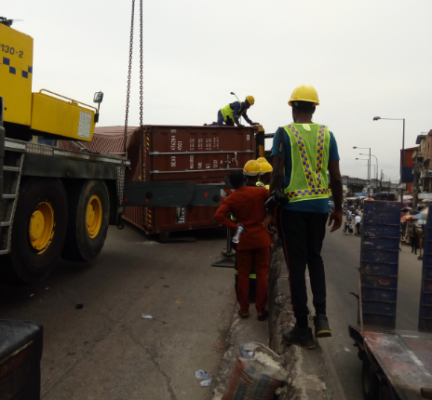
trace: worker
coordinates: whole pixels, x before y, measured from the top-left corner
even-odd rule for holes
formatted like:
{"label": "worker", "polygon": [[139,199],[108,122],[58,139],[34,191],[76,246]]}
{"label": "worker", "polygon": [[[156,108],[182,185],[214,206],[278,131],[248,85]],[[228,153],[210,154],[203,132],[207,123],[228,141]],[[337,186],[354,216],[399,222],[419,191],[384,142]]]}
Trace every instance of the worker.
{"label": "worker", "polygon": [[217,125],[220,126],[224,125],[231,126],[244,127],[240,124],[239,120],[242,116],[251,126],[255,124],[249,119],[247,114],[247,110],[253,105],[255,101],[253,96],[247,96],[244,102],[237,101],[229,104],[218,111]]}
{"label": "worker", "polygon": [[[284,250],[285,257],[288,268],[292,304],[296,323],[293,329],[283,331],[283,338],[287,344],[295,344],[305,348],[314,348],[315,344],[311,328],[308,327],[308,312],[305,273],[307,263],[315,310],[314,323],[316,338],[331,336],[331,331],[326,313],[326,290],[324,264],[321,255],[321,249],[326,230],[326,224],[329,214],[329,185],[334,201],[334,209],[330,214],[328,225],[334,224],[329,232],[334,232],[342,226],[342,182],[339,166],[339,155],[336,141],[334,136],[327,126],[314,123],[312,118],[319,100],[316,90],[311,86],[302,85],[294,90],[288,103],[292,108],[293,123],[278,129],[274,137],[272,156],[274,170],[270,181],[270,194],[273,190],[282,188],[289,201],[277,207],[276,213],[269,209],[263,226],[268,227],[277,223]],[[329,172],[330,186],[328,183],[327,170]]]}
{"label": "worker", "polygon": [[[269,251],[271,244],[271,238],[263,226],[262,222],[265,216],[264,205],[269,196],[268,192],[265,188],[245,186],[243,171],[234,171],[229,175],[229,180],[235,191],[222,202],[215,215],[215,220],[220,224],[231,230],[237,230],[240,225],[244,228],[236,247],[238,270],[237,299],[240,305],[239,316],[244,319],[249,317],[249,277],[253,263],[256,269],[256,294],[255,307],[257,311],[258,320],[265,321],[268,315],[266,310],[269,260]],[[237,219],[237,223],[230,220],[226,215],[231,212]]]}
{"label": "worker", "polygon": [[265,187],[268,191],[271,177],[271,174],[273,170],[271,164],[266,161],[261,163],[260,164],[261,168],[261,172],[260,172],[258,181],[256,185],[258,186]]}
{"label": "worker", "polygon": [[[258,162],[254,160],[249,160],[245,165],[243,169],[243,174],[245,181],[246,186],[253,187],[259,186],[258,184],[259,174],[261,170],[261,166]],[[251,270],[249,278],[249,302],[251,303],[255,301],[256,293],[256,278],[255,267],[252,262]],[[236,290],[237,292],[238,276],[238,271],[237,260],[236,258],[235,269],[235,278],[236,276],[235,284]],[[238,222],[236,217],[233,213],[230,218],[234,222]],[[235,245],[232,246],[236,249]]]}
{"label": "worker", "polygon": [[259,176],[261,172],[261,165],[255,160],[249,160],[245,165],[243,171],[244,177],[245,175],[245,180],[246,186],[257,186],[257,183],[259,179]]}

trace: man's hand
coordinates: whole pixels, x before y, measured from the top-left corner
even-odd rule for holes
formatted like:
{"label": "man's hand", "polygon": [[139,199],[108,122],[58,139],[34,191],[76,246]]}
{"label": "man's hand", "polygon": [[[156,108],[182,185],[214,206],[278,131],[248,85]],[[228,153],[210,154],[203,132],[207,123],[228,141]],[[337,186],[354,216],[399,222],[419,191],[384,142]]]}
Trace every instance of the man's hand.
{"label": "man's hand", "polygon": [[333,210],[330,215],[329,220],[328,226],[332,226],[331,225],[333,221],[333,225],[330,231],[331,232],[333,232],[340,228],[342,224],[343,216],[342,212],[341,210],[337,211]]}
{"label": "man's hand", "polygon": [[[277,228],[276,227],[276,220],[274,215],[268,214],[264,220],[262,224],[268,233],[273,234],[278,232]],[[270,224],[272,227],[272,229],[270,229]]]}

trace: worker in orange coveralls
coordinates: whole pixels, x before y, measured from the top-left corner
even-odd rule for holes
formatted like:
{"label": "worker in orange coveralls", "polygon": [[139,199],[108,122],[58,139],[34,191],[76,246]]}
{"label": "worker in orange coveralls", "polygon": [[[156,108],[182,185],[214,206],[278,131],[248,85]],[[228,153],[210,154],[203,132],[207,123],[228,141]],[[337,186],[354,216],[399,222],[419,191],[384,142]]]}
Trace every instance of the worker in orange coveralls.
{"label": "worker in orange coveralls", "polygon": [[[231,230],[236,230],[240,225],[244,228],[236,248],[238,271],[237,298],[240,305],[239,316],[244,319],[249,317],[249,278],[251,267],[255,262],[256,282],[256,296],[255,305],[259,321],[265,321],[268,315],[266,310],[270,246],[272,242],[270,234],[263,228],[263,222],[265,215],[265,203],[269,196],[268,190],[260,187],[246,187],[242,170],[230,173],[229,180],[235,192],[225,199],[215,214],[215,220],[220,224]],[[227,217],[227,213],[231,213],[237,217],[237,222],[234,222]]]}

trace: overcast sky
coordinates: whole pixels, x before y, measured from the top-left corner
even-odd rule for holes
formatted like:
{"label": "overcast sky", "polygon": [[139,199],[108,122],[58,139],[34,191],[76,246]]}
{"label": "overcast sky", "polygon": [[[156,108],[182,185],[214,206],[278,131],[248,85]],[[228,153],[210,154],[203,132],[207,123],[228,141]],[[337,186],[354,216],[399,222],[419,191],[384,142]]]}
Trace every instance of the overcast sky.
{"label": "overcast sky", "polygon": [[[351,147],[371,147],[386,175],[397,180],[399,176],[398,156],[402,143],[402,121],[372,121],[372,117],[406,118],[406,147],[414,147],[417,135],[432,129],[432,54],[430,42],[432,37],[432,0],[365,0],[361,1],[323,0],[229,0],[144,0],[144,124],[200,125],[214,121],[218,110],[233,100],[232,90],[241,98],[252,94],[256,101],[249,113],[250,119],[261,123],[268,134],[291,121],[291,110],[287,103],[293,89],[300,84],[311,84],[318,90],[321,104],[317,109],[314,120],[329,126],[338,142],[342,174],[366,178],[366,161],[354,161],[359,152]],[[101,90],[106,94],[101,110],[100,126],[124,124],[131,2],[127,0],[2,0],[0,15],[23,20],[15,23],[14,28],[34,37],[34,66],[33,91],[45,88],[88,103],[92,102],[93,92]],[[138,49],[136,45],[134,55],[130,124],[138,125]],[[138,28],[134,40],[138,45]]]}

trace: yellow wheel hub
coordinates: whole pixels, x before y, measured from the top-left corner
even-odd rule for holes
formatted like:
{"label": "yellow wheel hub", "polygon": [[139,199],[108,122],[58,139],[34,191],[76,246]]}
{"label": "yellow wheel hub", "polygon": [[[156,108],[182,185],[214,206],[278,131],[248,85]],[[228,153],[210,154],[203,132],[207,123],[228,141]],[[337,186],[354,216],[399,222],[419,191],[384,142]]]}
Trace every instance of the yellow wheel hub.
{"label": "yellow wheel hub", "polygon": [[102,222],[103,212],[102,203],[100,197],[94,194],[90,199],[87,206],[86,220],[87,232],[90,238],[93,238],[97,236],[100,230]]}
{"label": "yellow wheel hub", "polygon": [[38,251],[39,254],[43,253],[48,247],[51,242],[54,235],[54,211],[50,203],[46,202],[40,202],[37,206],[30,219],[29,231],[31,244],[34,249]]}

